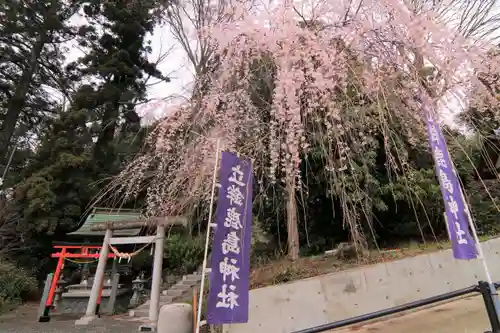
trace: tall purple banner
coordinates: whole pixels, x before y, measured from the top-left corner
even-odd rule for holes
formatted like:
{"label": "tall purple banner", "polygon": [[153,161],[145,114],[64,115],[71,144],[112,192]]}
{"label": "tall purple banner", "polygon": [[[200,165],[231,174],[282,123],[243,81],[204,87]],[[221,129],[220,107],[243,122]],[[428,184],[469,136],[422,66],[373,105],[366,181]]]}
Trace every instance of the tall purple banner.
{"label": "tall purple banner", "polygon": [[450,157],[445,139],[439,126],[434,120],[427,111],[427,118],[428,136],[435,163],[437,176],[439,180],[441,190],[445,204],[445,210],[454,259],[468,260],[477,258],[477,251],[474,239],[472,237],[469,230],[469,217],[466,211],[468,208],[464,200],[461,186]]}
{"label": "tall purple banner", "polygon": [[252,211],[252,185],[253,179],[251,162],[247,160],[242,160],[232,153],[222,151],[220,174],[220,185],[216,216],[216,224],[211,255],[211,268],[209,292],[207,306],[207,324],[248,323],[249,299],[250,260]]}

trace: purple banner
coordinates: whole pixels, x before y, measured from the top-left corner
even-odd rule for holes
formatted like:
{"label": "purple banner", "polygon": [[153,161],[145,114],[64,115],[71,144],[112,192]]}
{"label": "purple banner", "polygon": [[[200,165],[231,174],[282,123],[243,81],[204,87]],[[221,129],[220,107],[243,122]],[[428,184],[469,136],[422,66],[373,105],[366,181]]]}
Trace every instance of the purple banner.
{"label": "purple banner", "polygon": [[469,229],[469,217],[466,211],[468,208],[464,200],[461,185],[451,160],[443,134],[438,124],[431,117],[428,112],[427,118],[428,136],[436,167],[436,172],[445,204],[445,211],[453,254],[455,259],[468,260],[477,258],[477,251],[474,240],[471,235]]}
{"label": "purple banner", "polygon": [[211,268],[209,292],[207,306],[207,324],[248,323],[249,291],[252,208],[252,185],[253,179],[251,162],[247,160],[241,160],[234,154],[227,152],[222,152],[220,174],[220,185],[216,216],[216,224],[211,255]]}

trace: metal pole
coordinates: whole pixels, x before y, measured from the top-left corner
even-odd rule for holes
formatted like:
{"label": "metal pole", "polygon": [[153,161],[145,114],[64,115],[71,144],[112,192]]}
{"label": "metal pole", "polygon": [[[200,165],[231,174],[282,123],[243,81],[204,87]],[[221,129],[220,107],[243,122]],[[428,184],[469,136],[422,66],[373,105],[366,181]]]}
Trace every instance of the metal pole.
{"label": "metal pole", "polygon": [[107,228],[99,256],[99,259],[89,299],[85,315],[74,323],[77,325],[87,325],[91,321],[96,318],[96,314],[97,302],[99,297],[100,291],[104,277],[105,270],[107,258],[108,257],[110,240],[112,236],[112,230]]}
{"label": "metal pole", "polygon": [[447,217],[446,212],[443,212],[443,215],[446,227],[448,238],[451,242],[451,235],[448,223],[448,221]]}
{"label": "metal pole", "polygon": [[162,272],[163,255],[164,245],[165,231],[165,227],[159,225],[157,228],[157,234],[155,242],[154,260],[152,276],[151,296],[149,310],[149,319],[153,325],[157,325],[156,324],[158,320],[159,310],[159,303]]}
{"label": "metal pole", "polygon": [[[481,243],[478,236],[476,227],[469,210],[469,206],[464,194],[461,184],[459,184],[460,188],[459,187],[461,197],[464,203],[464,209],[467,216],[472,233],[476,246],[478,253],[478,259],[480,259],[484,270],[487,281],[489,285],[497,316],[500,318],[500,302],[498,298],[498,295],[491,276],[488,265],[485,258]],[[452,165],[454,175],[459,179],[453,162],[450,157],[450,161]]]}
{"label": "metal pole", "polygon": [[[469,221],[469,225],[471,229],[477,249],[478,253],[478,257],[481,261],[484,269],[488,284],[489,284],[495,306],[496,312],[498,317],[500,318],[500,303],[496,289],[493,283],[489,269],[483,253],[482,246],[478,237],[476,228],[471,215],[468,207],[468,203],[464,195],[461,184],[459,186],[460,194],[464,203],[464,209]],[[424,109],[427,109],[427,114],[430,115],[430,111],[425,105],[423,98],[424,94],[421,93],[419,97],[420,101],[424,107]],[[453,161],[450,155],[449,159],[454,174],[459,180]]]}
{"label": "metal pole", "polygon": [[479,288],[482,295],[485,306],[492,330],[492,332],[496,333],[500,333],[500,321],[496,313],[494,302],[492,296],[491,287],[488,283],[483,281],[479,281]]}
{"label": "metal pole", "polygon": [[201,314],[202,308],[204,289],[205,276],[207,272],[207,263],[208,251],[210,239],[210,234],[212,223],[213,207],[215,194],[215,190],[217,178],[217,173],[219,160],[220,148],[220,139],[218,139],[217,142],[215,158],[213,174],[210,205],[209,210],[208,225],[207,225],[204,255],[202,270],[202,278],[200,287],[198,304],[196,325],[196,329],[195,333],[199,333],[200,329]]}
{"label": "metal pole", "polygon": [[[488,265],[484,256],[484,254],[477,232],[476,228],[468,207],[468,202],[467,202],[462,189],[462,186],[460,186],[460,192],[462,199],[464,203],[465,212],[468,218],[470,227],[475,241],[479,257],[482,263],[485,273],[487,281],[489,285],[497,316],[500,318],[500,302],[498,298],[498,294],[494,285],[489,269]],[[450,158],[450,160],[453,166],[453,171],[458,178],[457,172]]]}

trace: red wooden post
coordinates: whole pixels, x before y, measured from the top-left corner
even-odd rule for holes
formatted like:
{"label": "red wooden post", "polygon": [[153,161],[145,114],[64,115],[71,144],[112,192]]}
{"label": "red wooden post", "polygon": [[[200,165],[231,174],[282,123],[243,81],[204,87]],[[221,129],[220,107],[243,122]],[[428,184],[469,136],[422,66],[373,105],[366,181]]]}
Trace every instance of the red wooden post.
{"label": "red wooden post", "polygon": [[62,247],[58,261],[58,263],[54,274],[49,292],[45,306],[45,311],[44,309],[43,317],[50,318],[49,315],[50,309],[51,309],[55,293],[57,287],[57,283],[59,279],[59,277],[64,266],[64,264],[66,249]]}
{"label": "red wooden post", "polygon": [[61,272],[64,265],[65,255],[66,250],[64,247],[61,252],[61,256],[59,258],[58,262],[53,278],[51,286],[46,304],[46,306],[51,306],[54,298],[55,292],[57,286],[57,282],[59,278]]}

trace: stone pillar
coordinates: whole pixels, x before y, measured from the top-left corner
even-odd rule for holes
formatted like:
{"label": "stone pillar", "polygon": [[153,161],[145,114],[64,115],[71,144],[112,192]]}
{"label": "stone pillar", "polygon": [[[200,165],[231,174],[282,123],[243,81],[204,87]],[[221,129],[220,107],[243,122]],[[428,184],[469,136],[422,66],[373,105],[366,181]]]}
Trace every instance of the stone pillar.
{"label": "stone pillar", "polygon": [[111,277],[114,278],[115,274],[119,273],[118,272],[117,262],[117,258],[116,256],[113,260],[112,266]]}
{"label": "stone pillar", "polygon": [[100,251],[98,264],[97,266],[95,275],[85,315],[74,323],[77,325],[86,325],[96,318],[97,301],[99,297],[101,288],[103,284],[105,269],[109,251],[109,246],[112,235],[112,230],[107,228],[104,239],[102,247]]}
{"label": "stone pillar", "polygon": [[80,284],[89,286],[88,285],[89,271],[89,264],[87,263],[85,263],[82,268],[81,273],[81,279]]}
{"label": "stone pillar", "polygon": [[120,275],[119,273],[115,273],[112,277],[110,298],[109,297],[105,312],[108,314],[114,314],[115,312],[115,304],[118,291],[119,287],[119,283]]}
{"label": "stone pillar", "polygon": [[46,312],[46,302],[48,298],[53,278],[54,273],[49,273],[47,276],[42,295],[39,308],[38,313],[39,322],[47,322],[51,319],[50,318],[45,312]]}
{"label": "stone pillar", "polygon": [[159,299],[161,290],[162,270],[164,248],[165,228],[164,226],[157,226],[157,233],[155,243],[154,260],[152,278],[151,296],[149,312],[149,319],[152,323],[156,323],[158,321],[159,305]]}
{"label": "stone pillar", "polygon": [[66,290],[67,282],[68,281],[64,280],[64,277],[62,273],[60,276],[60,278],[57,282],[53,304],[54,307],[56,308],[62,297],[62,295]]}
{"label": "stone pillar", "polygon": [[147,332],[156,331],[158,321],[159,311],[159,304],[160,292],[162,277],[162,269],[164,248],[165,228],[164,226],[158,226],[157,231],[155,245],[154,258],[152,278],[152,282],[150,303],[149,310],[149,323],[140,326],[139,331],[143,332],[143,331]]}

